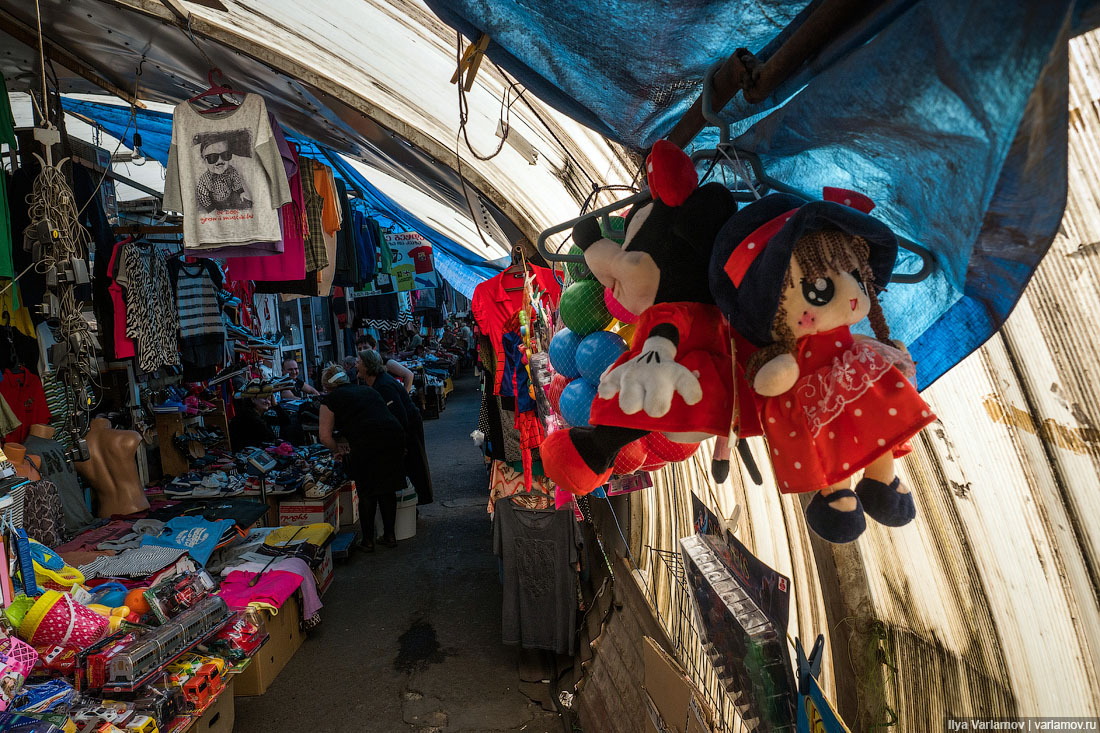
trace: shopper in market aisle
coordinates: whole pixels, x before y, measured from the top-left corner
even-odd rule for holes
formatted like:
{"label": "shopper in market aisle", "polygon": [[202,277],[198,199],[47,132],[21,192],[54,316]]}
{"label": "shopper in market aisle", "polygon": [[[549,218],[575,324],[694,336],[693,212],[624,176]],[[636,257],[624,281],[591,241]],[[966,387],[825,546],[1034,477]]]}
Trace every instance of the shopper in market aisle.
{"label": "shopper in market aisle", "polygon": [[395,547],[396,493],[405,487],[405,432],[378,392],[368,386],[349,384],[347,373],[341,365],[331,365],[325,369],[321,380],[328,393],[323,397],[319,415],[319,437],[321,442],[344,461],[347,473],[356,483],[362,504],[360,519],[363,535],[363,547],[369,551],[374,549],[374,518],[377,507],[381,509],[384,533],[378,542],[389,547]]}
{"label": "shopper in market aisle", "polygon": [[[383,356],[385,363],[387,372],[393,376],[402,383],[407,391],[412,389],[414,375],[409,369],[393,359]],[[372,336],[368,334],[359,339],[357,346],[360,351],[367,349],[378,351],[381,356],[382,352],[378,347],[378,341]]]}
{"label": "shopper in market aisle", "polygon": [[405,459],[406,475],[412,483],[418,495],[418,504],[428,504],[434,499],[425,443],[422,417],[408,393],[396,379],[387,372],[381,356],[374,350],[365,350],[359,353],[358,374],[361,383],[368,385],[380,393],[393,414],[401,423],[406,432],[406,455]]}

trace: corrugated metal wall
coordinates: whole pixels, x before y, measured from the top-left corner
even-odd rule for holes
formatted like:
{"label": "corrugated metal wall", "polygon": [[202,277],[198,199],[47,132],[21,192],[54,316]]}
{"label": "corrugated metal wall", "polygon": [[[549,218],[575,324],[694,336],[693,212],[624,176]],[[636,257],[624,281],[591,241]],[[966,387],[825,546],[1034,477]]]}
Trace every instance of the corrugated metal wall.
{"label": "corrugated metal wall", "polygon": [[[1071,43],[1070,194],[1061,232],[1008,323],[997,336],[923,394],[940,418],[921,435],[901,470],[916,496],[919,518],[909,527],[891,532],[873,525],[855,546],[832,548],[808,537],[797,498],[779,496],[770,478],[761,488],[736,475],[721,487],[709,484],[707,454],[659,475],[654,490],[636,495],[633,543],[663,619],[675,638],[678,614],[674,580],[661,556],[648,548],[676,550],[676,539],[690,531],[690,492],[694,491],[722,515],[743,506],[738,535],[758,556],[795,580],[790,637],[801,636],[808,647],[819,632],[828,638],[823,681],[855,728],[864,730],[896,720],[895,730],[917,733],[940,730],[947,714],[1100,715],[1100,370],[1096,355],[1100,353],[1100,34],[1092,33]],[[690,634],[680,635],[685,657],[701,657]],[[766,454],[757,438],[751,448],[765,467]],[[704,664],[696,665],[702,685],[708,683]],[[729,730],[738,729],[729,713]]]}

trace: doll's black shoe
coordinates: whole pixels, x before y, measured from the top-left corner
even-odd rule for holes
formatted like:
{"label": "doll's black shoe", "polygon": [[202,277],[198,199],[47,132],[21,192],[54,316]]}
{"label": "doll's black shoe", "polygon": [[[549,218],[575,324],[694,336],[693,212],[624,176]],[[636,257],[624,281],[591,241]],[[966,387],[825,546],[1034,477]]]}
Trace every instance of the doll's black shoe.
{"label": "doll's black shoe", "polygon": [[730,470],[730,460],[725,460],[713,459],[711,465],[711,473],[715,483],[722,483],[728,478]]}
{"label": "doll's black shoe", "polygon": [[915,504],[911,493],[899,491],[901,478],[895,476],[889,485],[864,476],[858,483],[855,490],[867,515],[881,524],[892,527],[904,526],[914,519],[916,512]]}
{"label": "doll's black shoe", "polygon": [[[849,489],[840,489],[826,496],[817,492],[805,509],[806,524],[821,538],[833,544],[841,544],[855,541],[866,529],[866,522],[863,508],[856,493]],[[830,504],[836,500],[849,497],[856,499],[856,508],[850,511],[841,511]]]}

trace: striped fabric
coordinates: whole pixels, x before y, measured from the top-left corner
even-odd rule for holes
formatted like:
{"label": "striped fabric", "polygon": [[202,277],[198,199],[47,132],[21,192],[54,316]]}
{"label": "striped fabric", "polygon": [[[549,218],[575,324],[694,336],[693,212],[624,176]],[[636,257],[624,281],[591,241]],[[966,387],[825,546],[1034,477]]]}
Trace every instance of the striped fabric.
{"label": "striped fabric", "polygon": [[400,311],[396,320],[390,319],[363,319],[362,324],[368,328],[373,328],[382,331],[391,331],[413,323],[413,317],[411,313],[406,311]]}
{"label": "striped fabric", "polygon": [[88,579],[103,577],[131,577],[135,578],[149,576],[176,562],[181,556],[187,554],[186,549],[159,547],[140,547],[126,550],[115,556],[102,556],[78,569]]}
{"label": "striped fabric", "polygon": [[205,334],[222,333],[222,320],[217,298],[218,289],[203,262],[197,265],[182,265],[175,269],[177,303],[179,311],[180,330],[184,337]]}
{"label": "striped fabric", "polygon": [[195,367],[208,367],[218,365],[222,359],[225,337],[222,314],[218,298],[222,283],[221,273],[211,260],[199,260],[189,265],[175,259],[170,264],[170,271],[175,291],[179,317],[182,356],[185,364]]}
{"label": "striped fabric", "polygon": [[54,438],[67,449],[72,449],[72,437],[65,428],[70,412],[70,405],[66,399],[63,385],[53,372],[43,371],[40,376],[47,404],[51,417],[50,424],[55,430]]}

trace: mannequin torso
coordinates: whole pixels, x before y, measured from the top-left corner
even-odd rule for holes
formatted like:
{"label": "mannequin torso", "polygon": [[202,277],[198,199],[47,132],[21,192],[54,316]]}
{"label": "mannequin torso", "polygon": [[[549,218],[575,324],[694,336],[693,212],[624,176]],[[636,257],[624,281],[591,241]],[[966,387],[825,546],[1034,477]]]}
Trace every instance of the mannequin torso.
{"label": "mannequin torso", "polygon": [[85,437],[91,457],[88,461],[74,463],[77,471],[93,488],[98,499],[98,516],[103,517],[132,514],[149,508],[138,474],[135,456],[141,440],[140,434],[134,431],[118,430],[111,428],[109,421],[103,418],[96,418]]}

